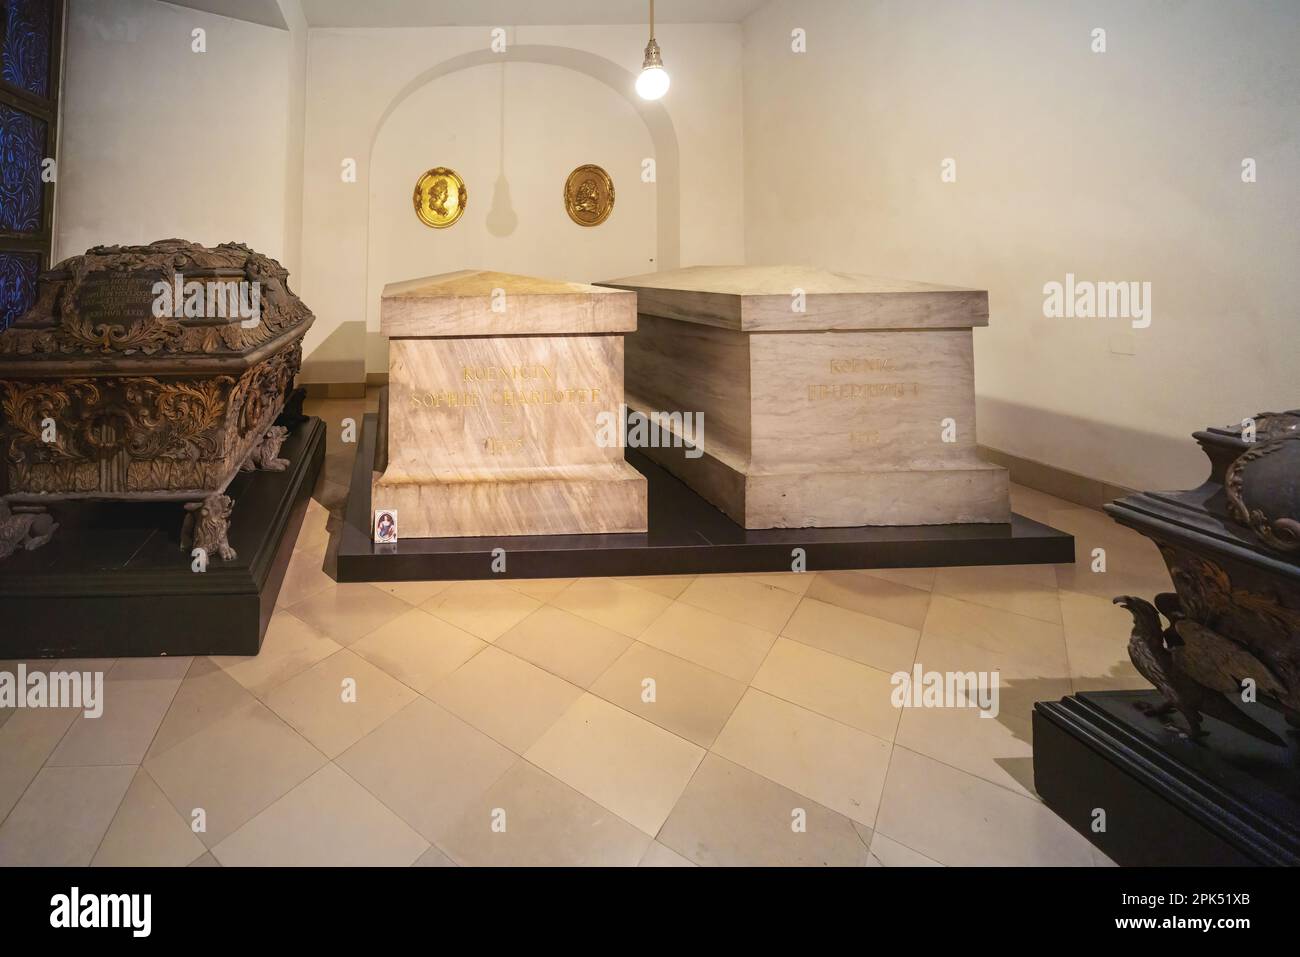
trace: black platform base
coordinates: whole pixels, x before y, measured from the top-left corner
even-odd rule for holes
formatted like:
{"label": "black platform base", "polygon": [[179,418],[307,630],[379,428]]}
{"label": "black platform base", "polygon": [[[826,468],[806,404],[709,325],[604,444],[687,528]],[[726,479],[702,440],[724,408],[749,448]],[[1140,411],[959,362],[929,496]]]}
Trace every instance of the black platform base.
{"label": "black platform base", "polygon": [[[790,572],[795,548],[805,549],[806,570],[1051,563],[1074,562],[1073,536],[1017,515],[1010,524],[755,530],[742,528],[679,480],[630,448],[626,460],[646,476],[648,487],[648,532],[643,534],[407,539],[388,545],[372,544],[370,483],[377,428],[377,415],[367,414],[355,463],[338,554],[339,582],[514,578],[669,575],[734,572]],[[505,572],[493,571],[493,550],[501,547],[507,552]]]}
{"label": "black platform base", "polygon": [[110,657],[258,653],[311,492],[324,460],[325,430],[322,421],[311,417],[293,431],[279,453],[292,463],[285,472],[241,472],[226,491],[235,502],[229,540],[238,557],[228,563],[214,557],[203,574],[192,571],[190,554],[179,543],[185,511],[180,503],[62,502],[50,506],[60,527],[50,543],[32,552],[20,552],[0,562],[0,659],[55,657]]}
{"label": "black platform base", "polygon": [[[1208,735],[1196,741],[1134,707],[1134,701],[1156,704],[1163,700],[1154,691],[1086,692],[1054,702],[1037,702],[1033,719],[1035,788],[1048,806],[1120,865],[1300,865],[1300,739],[1276,713],[1261,705],[1251,708],[1250,715],[1289,743],[1286,748],[1267,744],[1209,717],[1204,720]],[[1105,831],[1092,830],[1098,808],[1105,813]]]}

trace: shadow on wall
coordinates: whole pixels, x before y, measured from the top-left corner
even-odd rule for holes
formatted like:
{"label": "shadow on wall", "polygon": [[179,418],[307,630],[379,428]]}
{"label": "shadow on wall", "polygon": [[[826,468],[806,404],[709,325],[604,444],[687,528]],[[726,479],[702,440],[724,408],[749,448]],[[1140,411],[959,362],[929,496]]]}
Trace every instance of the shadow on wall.
{"label": "shadow on wall", "polygon": [[[988,397],[977,396],[976,413],[980,449],[991,459],[1012,469],[1012,481],[1082,504],[1095,506],[1133,490],[1165,490],[1197,488],[1208,476],[1208,462],[1190,434],[1213,423],[1189,424],[1182,438],[1151,433]],[[1086,463],[1053,462],[1043,450],[1052,448],[1052,440],[1062,435],[1074,436],[1076,449],[1106,449],[1106,453]],[[1082,501],[1080,497],[1101,499],[1097,502]]]}
{"label": "shadow on wall", "polygon": [[300,384],[313,384],[326,383],[359,384],[365,381],[367,338],[364,320],[343,322],[304,359],[303,370],[299,377]]}
{"label": "shadow on wall", "polygon": [[506,63],[501,63],[500,68],[500,79],[498,175],[493,188],[492,201],[486,220],[487,230],[492,236],[505,237],[513,234],[518,224],[518,217],[511,200],[509,183],[505,173],[505,152],[506,130],[505,122],[506,104]]}

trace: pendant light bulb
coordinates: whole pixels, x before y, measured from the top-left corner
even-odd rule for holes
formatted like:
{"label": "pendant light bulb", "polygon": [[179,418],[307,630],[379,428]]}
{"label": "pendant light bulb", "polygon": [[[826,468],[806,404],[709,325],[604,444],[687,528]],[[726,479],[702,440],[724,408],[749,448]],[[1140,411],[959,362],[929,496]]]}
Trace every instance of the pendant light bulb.
{"label": "pendant light bulb", "polygon": [[636,81],[636,92],[644,99],[653,101],[662,97],[668,90],[670,83],[669,76],[663,67],[660,49],[654,36],[654,5],[652,0],[650,6],[650,36],[645,52],[642,70]]}

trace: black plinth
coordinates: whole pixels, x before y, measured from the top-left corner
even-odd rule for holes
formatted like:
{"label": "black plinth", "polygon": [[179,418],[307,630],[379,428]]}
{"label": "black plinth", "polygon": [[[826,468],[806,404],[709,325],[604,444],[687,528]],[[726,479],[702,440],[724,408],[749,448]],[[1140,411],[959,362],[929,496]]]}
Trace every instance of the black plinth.
{"label": "black plinth", "polygon": [[[1258,864],[1300,865],[1300,740],[1279,715],[1262,705],[1251,707],[1250,715],[1289,743],[1285,748],[1267,744],[1207,716],[1208,736],[1196,741],[1137,711],[1133,702],[1160,703],[1155,691],[1086,692],[1054,702],[1037,702],[1033,719],[1035,788],[1048,806],[1120,865],[1194,866]],[[1099,833],[1092,831],[1095,809],[1104,809],[1106,830]]]}
{"label": "black plinth", "polygon": [[[755,530],[745,530],[679,480],[630,448],[626,460],[646,476],[648,487],[648,532],[643,534],[404,539],[395,544],[376,545],[372,543],[370,485],[378,416],[367,414],[354,468],[338,555],[339,582],[651,575],[791,571],[793,548],[805,549],[807,570],[1074,562],[1073,536],[1017,515],[1010,524]],[[493,549],[506,549],[505,572],[493,572]]]}
{"label": "black plinth", "polygon": [[318,418],[309,418],[294,429],[279,454],[292,462],[284,472],[240,472],[226,491],[235,502],[229,540],[238,557],[227,563],[213,556],[205,573],[192,571],[190,554],[179,544],[185,510],[180,503],[63,502],[50,505],[60,526],[52,542],[34,551],[17,553],[0,562],[0,659],[50,657],[111,657],[209,654],[257,654],[325,452],[325,428]]}

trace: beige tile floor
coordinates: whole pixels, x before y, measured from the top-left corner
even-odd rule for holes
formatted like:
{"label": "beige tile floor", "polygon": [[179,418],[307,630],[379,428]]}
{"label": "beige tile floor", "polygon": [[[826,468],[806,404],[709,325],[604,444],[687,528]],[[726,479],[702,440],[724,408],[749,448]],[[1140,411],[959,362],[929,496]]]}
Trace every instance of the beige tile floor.
{"label": "beige tile floor", "polygon": [[[1106,572],[1077,565],[575,580],[337,585],[329,572],[353,450],[337,442],[341,417],[361,415],[362,402],[314,403],[331,428],[327,465],[301,531],[263,651],[256,658],[128,659],[73,663],[106,671],[106,714],[96,721],[65,711],[0,710],[0,864],[159,865],[347,864],[436,866],[501,864],[738,865],[1092,865],[1109,863],[1043,805],[1033,790],[1030,712],[1034,701],[1086,689],[1144,687],[1126,659],[1129,617],[1108,598],[1169,588],[1156,549],[1102,515],[1024,488],[1013,491],[1017,511],[1076,533],[1079,556],[1106,549]],[[918,662],[927,670],[999,670],[1002,712],[991,721],[969,710],[897,710],[889,703],[889,675]]]}

